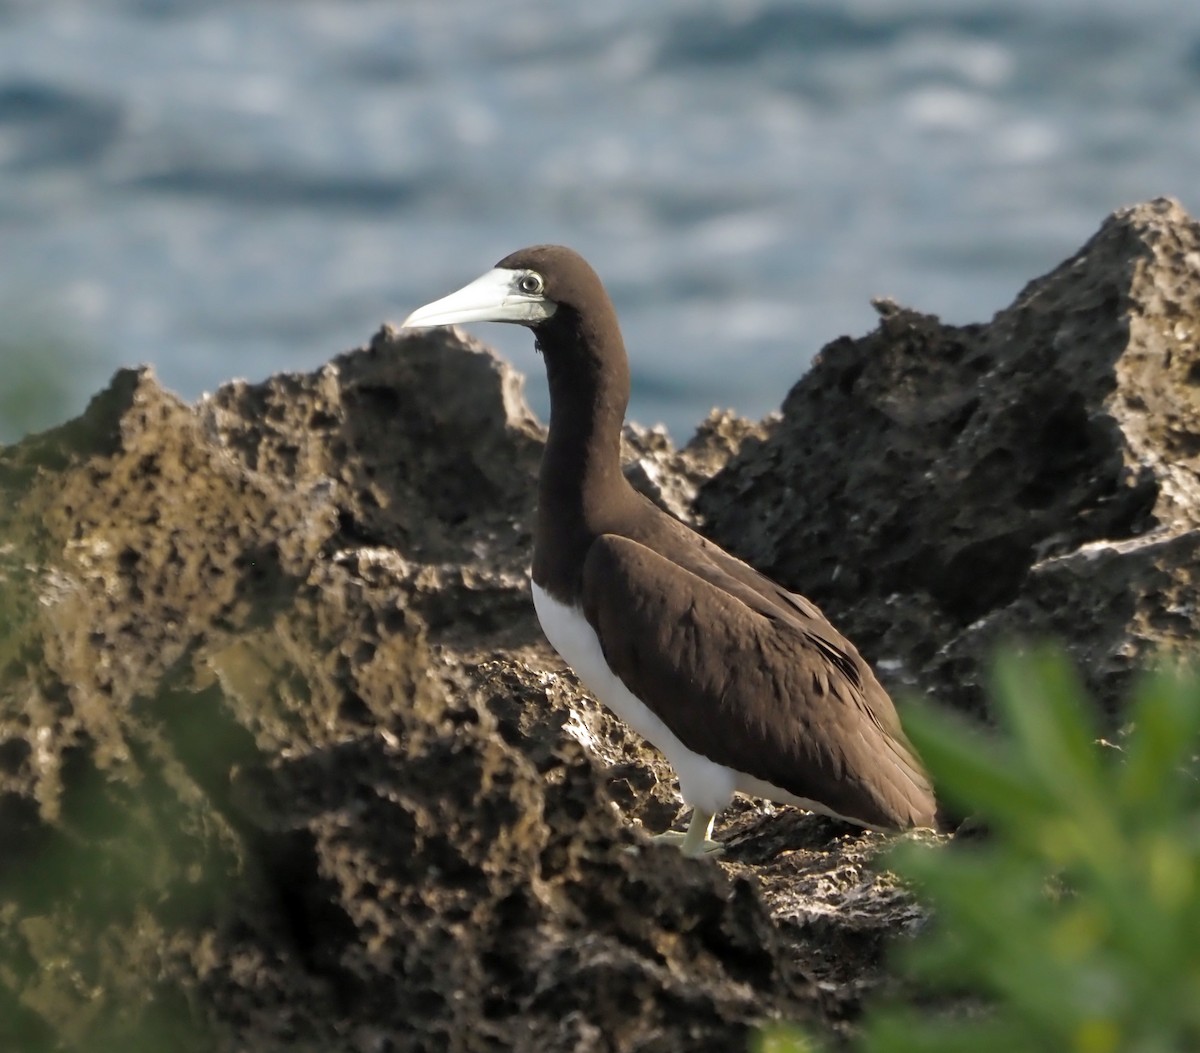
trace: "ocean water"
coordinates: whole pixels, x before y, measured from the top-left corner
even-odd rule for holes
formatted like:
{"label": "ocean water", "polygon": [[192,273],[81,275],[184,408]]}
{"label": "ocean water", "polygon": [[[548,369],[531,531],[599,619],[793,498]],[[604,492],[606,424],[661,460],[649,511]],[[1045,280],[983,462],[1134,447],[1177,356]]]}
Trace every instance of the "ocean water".
{"label": "ocean water", "polygon": [[[629,0],[0,0],[0,307],[8,332],[48,329],[82,351],[68,378],[74,411],[119,365],[151,362],[167,384],[191,398],[229,378],[311,368],[474,277],[516,247],[547,240],[579,248],[603,275],[621,315],[634,373],[633,417],[685,438],[713,404],[757,416],[773,409],[826,341],[872,328],[871,296],[887,295],[955,322],[986,320],[1025,284],[1080,246],[1111,209],[1164,193],[1200,208],[1200,3],[1140,0]],[[529,376],[529,400],[545,414],[545,386],[528,332],[504,326],[474,327]]]}

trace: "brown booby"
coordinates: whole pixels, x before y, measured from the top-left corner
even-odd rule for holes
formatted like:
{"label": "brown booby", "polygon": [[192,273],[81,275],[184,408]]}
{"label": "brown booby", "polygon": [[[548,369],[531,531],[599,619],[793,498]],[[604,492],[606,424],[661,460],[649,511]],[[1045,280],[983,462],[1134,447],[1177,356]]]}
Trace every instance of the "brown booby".
{"label": "brown booby", "polygon": [[689,856],[720,847],[709,840],[714,818],[739,792],[828,814],[874,829],[933,826],[937,807],[928,776],[904,735],[893,703],[865,660],[810,601],[785,589],[661,510],[630,486],[620,464],[620,440],[630,389],[629,364],[614,308],[598,276],[582,257],[564,246],[536,246],[515,252],[466,287],[413,312],[403,326],[424,327],[479,321],[513,322],[532,328],[547,369],[551,409],[549,433],[540,471],[531,583],[539,622],[552,646],[600,701],[665,755],[678,776],[681,797],[694,810],[686,835],[672,835]]}

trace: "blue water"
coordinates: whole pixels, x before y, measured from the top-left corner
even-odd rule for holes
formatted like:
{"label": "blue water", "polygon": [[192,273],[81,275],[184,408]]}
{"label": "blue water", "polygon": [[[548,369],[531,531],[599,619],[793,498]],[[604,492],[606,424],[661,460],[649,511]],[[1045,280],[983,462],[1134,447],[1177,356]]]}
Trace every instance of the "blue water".
{"label": "blue water", "polygon": [[[869,298],[886,294],[955,322],[986,320],[1024,284],[1078,247],[1111,209],[1166,192],[1200,208],[1193,186],[1200,167],[1200,5],[1176,0],[795,0],[560,0],[0,0],[0,310],[10,326],[49,326],[87,350],[71,379],[78,406],[118,365],[152,362],[166,383],[191,398],[229,378],[313,367],[423,303],[465,283],[516,247],[547,239],[578,247],[602,273],[619,308],[634,366],[633,418],[664,422],[683,440],[713,404],[757,416],[774,408],[824,342],[873,327]],[[476,327],[528,374],[531,402],[546,410],[541,366],[523,329]]]}

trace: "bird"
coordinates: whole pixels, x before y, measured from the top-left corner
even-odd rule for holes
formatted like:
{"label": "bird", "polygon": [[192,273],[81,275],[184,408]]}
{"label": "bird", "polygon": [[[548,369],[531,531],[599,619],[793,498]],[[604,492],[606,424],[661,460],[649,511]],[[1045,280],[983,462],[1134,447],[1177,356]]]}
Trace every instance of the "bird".
{"label": "bird", "polygon": [[537,617],[549,642],[590,693],[665,756],[677,776],[680,796],[692,812],[686,831],[662,834],[690,857],[723,850],[712,838],[714,820],[738,792],[836,817],[866,828],[886,831],[935,826],[937,805],[929,777],[903,730],[894,704],[862,655],[807,598],[788,590],[664,511],[634,488],[621,469],[621,436],[631,389],[629,362],[614,305],[595,270],[577,252],[562,245],[536,245],[517,251],[459,290],[415,310],[401,326],[409,329],[485,321],[514,323],[531,329],[545,365],[550,395],[550,422],[539,475],[530,585]]}

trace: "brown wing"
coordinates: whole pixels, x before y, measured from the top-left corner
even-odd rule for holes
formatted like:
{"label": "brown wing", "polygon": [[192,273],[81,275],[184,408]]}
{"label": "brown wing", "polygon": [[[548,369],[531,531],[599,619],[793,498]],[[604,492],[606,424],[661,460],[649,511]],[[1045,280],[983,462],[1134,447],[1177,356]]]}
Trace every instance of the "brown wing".
{"label": "brown wing", "polygon": [[[712,551],[761,580],[746,580],[692,545],[679,546],[680,564],[631,539],[605,534],[590,547],[583,572],[583,610],[599,637],[607,661],[633,694],[648,701],[674,734],[693,751],[868,824],[895,827],[933,824],[935,804],[929,781],[902,733],[891,701],[857,651],[812,607],[737,561],[710,544]],[[763,595],[764,585],[778,592],[781,597]]]}

